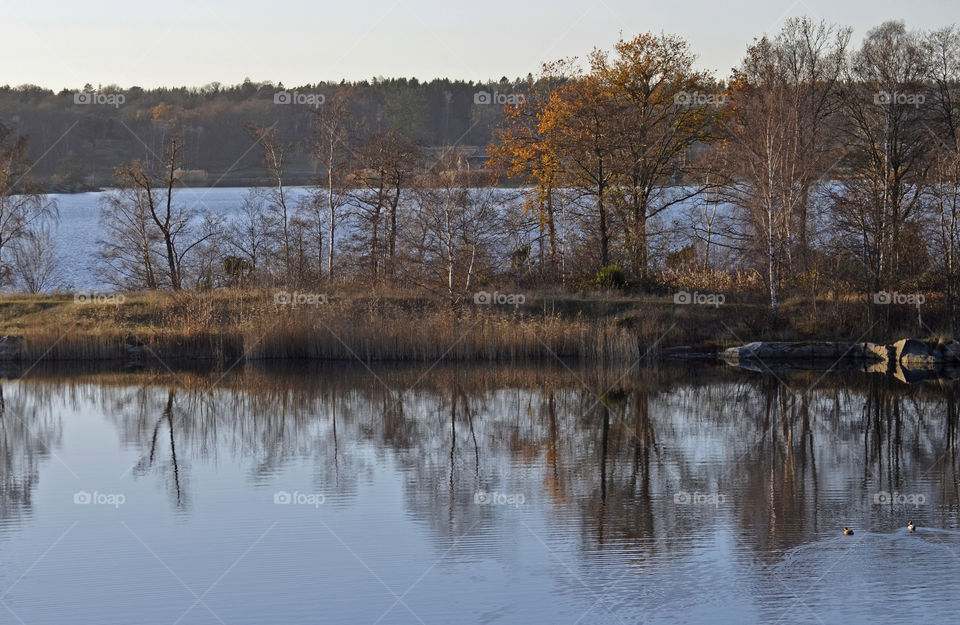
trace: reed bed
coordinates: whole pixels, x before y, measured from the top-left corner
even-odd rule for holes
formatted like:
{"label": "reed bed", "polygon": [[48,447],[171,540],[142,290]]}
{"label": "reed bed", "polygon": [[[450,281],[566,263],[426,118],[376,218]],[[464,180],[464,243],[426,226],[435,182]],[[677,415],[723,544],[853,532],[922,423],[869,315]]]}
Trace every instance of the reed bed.
{"label": "reed bed", "polygon": [[[0,297],[0,360],[30,364],[40,361],[117,361],[136,364],[176,361],[209,361],[231,364],[241,360],[287,360],[304,359],[373,362],[422,362],[453,361],[519,364],[569,360],[605,366],[632,363],[663,348],[685,344],[707,351],[756,340],[886,341],[928,334],[916,321],[916,311],[883,310],[884,317],[868,318],[863,301],[826,294],[820,299],[791,298],[783,300],[781,323],[772,327],[765,301],[748,298],[746,294],[731,294],[720,307],[675,305],[672,297],[615,293],[530,293],[520,306],[451,305],[443,298],[423,293],[372,292],[341,290],[308,304],[278,302],[275,291],[225,289],[204,292],[127,294],[119,305],[77,304],[70,295]],[[933,311],[924,311],[924,323],[935,328]]]}
{"label": "reed bed", "polygon": [[635,335],[618,317],[574,318],[511,307],[450,306],[441,300],[428,298],[332,297],[316,305],[278,305],[272,292],[219,291],[206,293],[129,295],[121,305],[81,305],[64,296],[45,299],[41,304],[24,298],[5,301],[0,308],[0,332],[17,345],[1,354],[4,359],[25,362],[71,360],[141,362],[176,360],[289,360],[296,359],[382,361],[479,361],[503,363],[541,362],[564,359],[613,364],[634,362],[640,353]]}
{"label": "reed bed", "polygon": [[246,351],[251,359],[291,359],[295,358],[374,361],[481,361],[515,363],[567,359],[614,363],[633,362],[639,355],[636,337],[627,329],[610,320],[572,321],[554,317],[526,317],[487,312],[462,313],[443,311],[407,317],[324,313],[322,318],[293,314],[247,327],[244,334]]}

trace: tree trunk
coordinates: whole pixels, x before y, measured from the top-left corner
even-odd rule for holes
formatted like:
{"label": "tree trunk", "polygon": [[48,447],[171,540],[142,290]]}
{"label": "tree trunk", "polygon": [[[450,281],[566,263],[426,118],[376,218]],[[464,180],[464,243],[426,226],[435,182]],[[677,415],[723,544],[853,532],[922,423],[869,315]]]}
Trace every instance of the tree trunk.
{"label": "tree trunk", "polygon": [[329,212],[328,235],[328,252],[327,267],[328,281],[333,284],[334,278],[334,254],[335,232],[335,215],[334,186],[333,160],[334,156],[334,147],[331,142],[327,166],[328,174],[328,208]]}

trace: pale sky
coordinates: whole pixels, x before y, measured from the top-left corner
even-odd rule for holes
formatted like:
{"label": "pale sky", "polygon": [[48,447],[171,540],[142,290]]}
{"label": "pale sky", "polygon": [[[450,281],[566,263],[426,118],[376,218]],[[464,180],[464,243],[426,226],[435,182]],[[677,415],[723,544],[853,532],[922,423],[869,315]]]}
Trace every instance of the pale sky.
{"label": "pale sky", "polygon": [[0,0],[0,85],[37,84],[55,89],[82,87],[85,83],[148,87],[240,83],[243,79],[281,81],[288,87],[325,80],[359,80],[377,76],[484,80],[535,74],[544,61],[587,54],[593,47],[610,48],[621,34],[628,37],[647,30],[684,35],[699,58],[699,65],[725,78],[754,37],[777,32],[784,19],[803,15],[853,27],[856,44],[868,29],[887,19],[903,19],[910,28],[928,29],[960,22],[960,1],[956,0],[483,0],[313,0],[173,0],[136,4],[136,0]]}

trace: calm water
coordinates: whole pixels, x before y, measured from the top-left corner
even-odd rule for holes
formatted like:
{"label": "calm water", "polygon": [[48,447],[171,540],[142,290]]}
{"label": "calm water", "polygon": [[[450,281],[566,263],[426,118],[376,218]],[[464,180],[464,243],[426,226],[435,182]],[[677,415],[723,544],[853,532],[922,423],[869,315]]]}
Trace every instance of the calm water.
{"label": "calm water", "polygon": [[[111,283],[104,274],[104,266],[98,261],[97,253],[104,235],[100,222],[101,206],[108,195],[106,191],[72,194],[51,194],[50,198],[56,201],[60,218],[58,223],[53,226],[52,232],[59,260],[58,283],[53,288],[81,290],[111,290]],[[183,188],[175,191],[175,201],[197,215],[217,215],[229,220],[238,216],[241,208],[250,192],[249,188]],[[652,230],[660,223],[667,224],[679,219],[688,223],[691,217],[686,213],[691,210],[699,216],[699,209],[693,200],[677,203],[654,218],[650,226]],[[345,208],[339,217],[338,230],[341,245],[350,246],[350,237],[361,231],[351,210]],[[288,191],[292,206],[309,197],[310,189],[302,187],[291,187]],[[678,249],[688,242],[682,233],[674,233],[670,249]],[[514,190],[503,190],[504,202],[512,201]],[[576,222],[572,221],[565,227],[576,228]],[[508,256],[513,247],[503,253]],[[665,194],[674,193],[668,190]]]}
{"label": "calm water", "polygon": [[[108,192],[90,192],[74,194],[50,194],[50,198],[56,201],[60,220],[51,228],[60,264],[58,288],[82,290],[111,288],[103,273],[103,267],[98,263],[97,256],[100,242],[104,236],[100,221],[102,203]],[[250,191],[248,188],[186,188],[175,191],[175,200],[187,209],[200,215],[208,214],[229,217],[237,214]],[[293,186],[289,193],[294,204],[308,195],[308,189]]]}
{"label": "calm water", "polygon": [[[250,366],[230,373],[60,373],[37,371],[2,381],[0,428],[0,622],[27,625],[166,623],[174,624],[459,623],[947,623],[960,614],[960,532],[958,526],[958,387],[934,381],[912,386],[866,374],[758,374],[727,369],[647,370],[593,374],[563,369],[397,368],[388,369],[298,368],[279,370]],[[913,536],[903,528],[911,518],[921,527]]]}

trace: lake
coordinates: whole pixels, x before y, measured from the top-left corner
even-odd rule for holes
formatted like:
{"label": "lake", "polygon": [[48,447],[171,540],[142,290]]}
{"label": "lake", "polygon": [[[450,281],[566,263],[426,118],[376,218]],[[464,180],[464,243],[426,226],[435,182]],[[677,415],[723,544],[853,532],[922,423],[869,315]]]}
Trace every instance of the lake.
{"label": "lake", "polygon": [[0,622],[24,625],[119,624],[522,623],[947,623],[960,614],[960,497],[957,382],[933,381],[909,386],[886,377],[862,373],[751,372],[716,366],[607,369],[441,366],[247,365],[224,372],[179,368],[135,371],[38,369],[7,371],[0,385]]}
{"label": "lake", "polygon": [[[77,291],[112,290],[112,286],[103,274],[104,268],[98,262],[99,241],[104,237],[100,222],[101,206],[109,191],[72,194],[49,194],[49,198],[56,201],[60,219],[51,228],[61,271],[57,281],[57,288]],[[228,220],[238,215],[245,199],[250,192],[250,188],[182,188],[174,191],[175,202],[200,216],[208,214],[221,216]],[[663,237],[663,248],[655,248],[659,253],[666,249],[675,250],[692,241],[691,215],[698,215],[700,199],[679,202],[650,221],[651,232],[661,230],[671,236]],[[351,209],[343,209],[340,214],[337,228],[338,248],[346,244],[349,248],[349,236],[361,232]],[[305,187],[290,187],[287,192],[292,207],[309,197],[311,190]],[[574,236],[578,228],[576,215],[567,215],[567,236]],[[503,189],[504,202],[515,202],[515,190]],[[661,192],[667,196],[684,191],[668,189]],[[511,248],[503,251],[503,258],[509,258]],[[720,235],[714,235],[714,242],[725,240]],[[580,202],[590,202],[589,198],[583,198]]]}
{"label": "lake", "polygon": [[[74,194],[48,194],[48,198],[56,201],[60,220],[51,228],[60,263],[61,275],[59,281],[62,287],[80,291],[112,288],[98,265],[97,252],[104,232],[100,224],[101,204],[108,192],[100,191]],[[223,188],[184,188],[175,191],[175,200],[185,207],[200,214],[211,214],[229,216],[238,213],[250,189],[227,187]],[[295,202],[307,196],[308,189],[300,187],[290,189],[291,198]]]}

